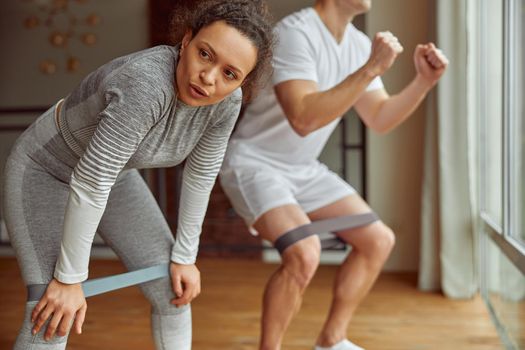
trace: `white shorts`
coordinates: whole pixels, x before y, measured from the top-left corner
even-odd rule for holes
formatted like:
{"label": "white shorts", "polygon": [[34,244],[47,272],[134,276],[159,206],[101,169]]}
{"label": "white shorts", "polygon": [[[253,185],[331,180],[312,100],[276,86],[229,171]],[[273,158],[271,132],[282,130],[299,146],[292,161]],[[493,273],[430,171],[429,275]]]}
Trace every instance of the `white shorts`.
{"label": "white shorts", "polygon": [[229,162],[226,158],[220,173],[220,182],[226,194],[229,198],[235,210],[244,220],[253,234],[257,234],[252,226],[260,216],[271,209],[288,204],[297,204],[307,213],[317,210],[345,197],[356,193],[355,189],[330,170],[323,164],[316,160],[306,165],[288,165],[262,162],[261,160],[248,159],[241,161]]}

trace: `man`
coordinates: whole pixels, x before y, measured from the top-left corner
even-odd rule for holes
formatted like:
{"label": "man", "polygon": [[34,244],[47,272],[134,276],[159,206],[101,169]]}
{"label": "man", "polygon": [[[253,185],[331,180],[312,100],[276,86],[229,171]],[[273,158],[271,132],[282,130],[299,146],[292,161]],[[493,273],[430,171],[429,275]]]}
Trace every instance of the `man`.
{"label": "man", "polygon": [[[264,239],[274,242],[288,231],[317,220],[372,211],[355,190],[320,163],[317,159],[328,138],[345,112],[354,107],[366,126],[379,133],[387,133],[408,118],[443,74],[448,63],[446,56],[431,43],[417,46],[414,53],[416,76],[399,94],[391,96],[386,92],[379,77],[391,67],[397,56],[403,49],[396,37],[389,32],[377,33],[372,42],[351,24],[354,17],[371,9],[369,0],[317,0],[312,8],[306,8],[283,19],[276,27],[278,42],[274,55],[273,87],[267,87],[247,109],[230,142],[221,173],[221,183],[236,210],[244,219],[252,231],[256,231]],[[353,248],[339,269],[334,281],[331,308],[317,340],[316,349],[350,350],[363,349],[346,339],[347,329],[356,308],[369,291],[394,245],[394,234],[384,223],[377,222],[362,228],[338,232],[338,236]],[[282,255],[282,264],[269,280],[264,292],[260,349],[280,349],[284,334],[293,316],[300,307],[302,296],[317,268],[320,256],[320,242],[318,236],[311,236],[287,248]]]}

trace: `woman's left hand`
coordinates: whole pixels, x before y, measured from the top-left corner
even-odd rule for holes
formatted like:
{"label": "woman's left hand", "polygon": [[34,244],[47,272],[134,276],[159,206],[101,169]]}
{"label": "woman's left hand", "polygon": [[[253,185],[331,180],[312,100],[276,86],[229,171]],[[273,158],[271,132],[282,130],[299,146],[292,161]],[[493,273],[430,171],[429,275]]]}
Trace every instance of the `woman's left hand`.
{"label": "woman's left hand", "polygon": [[424,45],[417,45],[414,54],[414,61],[417,74],[432,86],[438,81],[445,71],[449,63],[447,58],[440,49],[438,49],[432,42]]}
{"label": "woman's left hand", "polygon": [[173,290],[177,298],[172,299],[171,303],[177,306],[180,306],[188,304],[196,297],[200,294],[201,288],[200,272],[195,265],[184,265],[171,262],[170,265],[170,272]]}

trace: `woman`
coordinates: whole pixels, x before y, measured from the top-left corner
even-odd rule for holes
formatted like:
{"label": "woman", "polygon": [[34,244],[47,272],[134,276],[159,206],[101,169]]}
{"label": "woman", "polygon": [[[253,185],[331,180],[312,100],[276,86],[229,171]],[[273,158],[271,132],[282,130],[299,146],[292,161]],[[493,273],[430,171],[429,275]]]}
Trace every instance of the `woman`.
{"label": "woman", "polygon": [[[80,335],[87,307],[80,283],[87,278],[89,254],[95,230],[111,246],[130,271],[170,261],[170,277],[143,284],[141,288],[152,305],[152,323],[155,343],[159,349],[189,349],[191,345],[191,314],[189,302],[200,293],[200,276],[195,264],[202,222],[211,189],[223,158],[228,139],[240,110],[243,92],[248,97],[269,66],[272,43],[271,29],[262,4],[247,0],[206,2],[196,11],[174,18],[172,25],[178,46],[159,46],[115,59],[91,73],[66,97],[37,119],[17,141],[6,164],[4,207],[8,231],[26,284],[48,284],[45,294],[37,303],[27,303],[24,322],[14,349],[64,349],[71,324]],[[175,239],[137,168],[174,166],[185,160],[179,220]]]}

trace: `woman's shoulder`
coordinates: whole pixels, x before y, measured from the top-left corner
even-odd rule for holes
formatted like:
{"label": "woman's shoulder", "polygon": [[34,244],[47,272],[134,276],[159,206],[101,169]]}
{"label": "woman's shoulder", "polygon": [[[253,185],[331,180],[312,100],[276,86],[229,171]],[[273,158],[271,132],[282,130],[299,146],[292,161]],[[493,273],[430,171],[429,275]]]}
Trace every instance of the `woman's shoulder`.
{"label": "woman's shoulder", "polygon": [[174,65],[178,56],[178,47],[171,46],[167,45],[160,45],[141,50],[127,55],[128,62],[131,64],[145,64],[156,63],[160,65]]}
{"label": "woman's shoulder", "polygon": [[161,88],[165,85],[170,88],[173,83],[175,69],[178,49],[174,46],[162,45],[149,48],[139,51],[117,58],[108,64],[114,67],[113,71],[108,75],[110,76],[108,82],[116,83],[123,82],[139,82],[142,84],[149,84],[156,88]]}
{"label": "woman's shoulder", "polygon": [[133,108],[141,109],[145,108],[149,111],[154,111],[154,115],[158,116],[162,115],[164,110],[174,99],[174,76],[175,66],[174,57],[177,57],[175,48],[167,46],[157,46],[122,56],[107,64],[101,68],[107,71],[102,80],[101,86],[98,91],[104,93],[106,100],[113,99],[114,95],[118,97],[115,101],[124,101],[128,107],[134,106]]}
{"label": "woman's shoulder", "polygon": [[173,72],[175,68],[178,55],[178,50],[174,47],[165,45],[161,45],[142,50],[131,54],[127,56],[126,64],[128,69],[137,71],[137,73],[147,74],[155,76],[172,76]]}

